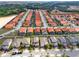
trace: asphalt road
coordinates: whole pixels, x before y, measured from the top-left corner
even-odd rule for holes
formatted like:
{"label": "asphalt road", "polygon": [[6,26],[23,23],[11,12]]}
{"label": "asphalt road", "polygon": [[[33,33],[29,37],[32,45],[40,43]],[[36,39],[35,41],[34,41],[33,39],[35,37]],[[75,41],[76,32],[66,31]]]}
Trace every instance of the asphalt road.
{"label": "asphalt road", "polygon": [[48,25],[46,21],[46,19],[43,14],[42,11],[39,11],[41,17],[42,23],[43,21],[43,25],[46,29],[48,26]]}

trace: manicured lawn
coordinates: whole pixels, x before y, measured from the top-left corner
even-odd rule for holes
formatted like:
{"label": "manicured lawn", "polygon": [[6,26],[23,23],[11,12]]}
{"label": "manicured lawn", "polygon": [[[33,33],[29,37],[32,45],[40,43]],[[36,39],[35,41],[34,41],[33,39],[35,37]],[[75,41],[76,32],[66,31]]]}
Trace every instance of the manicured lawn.
{"label": "manicured lawn", "polygon": [[3,42],[3,40],[0,40],[0,46]]}
{"label": "manicured lawn", "polygon": [[13,32],[5,36],[18,36],[18,32],[16,31],[14,32]]}
{"label": "manicured lawn", "polygon": [[3,28],[1,29],[0,30],[0,34],[2,34],[8,31],[10,30],[8,30]]}

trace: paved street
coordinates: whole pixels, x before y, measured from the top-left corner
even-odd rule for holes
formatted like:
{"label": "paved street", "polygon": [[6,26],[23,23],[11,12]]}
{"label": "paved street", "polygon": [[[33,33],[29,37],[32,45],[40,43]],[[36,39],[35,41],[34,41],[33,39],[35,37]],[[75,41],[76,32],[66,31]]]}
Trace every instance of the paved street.
{"label": "paved street", "polygon": [[43,11],[39,11],[41,17],[42,23],[43,21],[43,25],[46,29],[48,26],[48,25],[46,21],[46,19],[43,15]]}

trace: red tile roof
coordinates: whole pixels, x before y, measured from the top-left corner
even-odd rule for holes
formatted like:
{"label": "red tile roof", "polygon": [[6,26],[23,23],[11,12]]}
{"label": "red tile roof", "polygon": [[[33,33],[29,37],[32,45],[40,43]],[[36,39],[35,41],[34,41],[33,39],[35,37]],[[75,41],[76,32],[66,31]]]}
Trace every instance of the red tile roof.
{"label": "red tile roof", "polygon": [[48,27],[47,30],[49,32],[54,32],[54,28]]}
{"label": "red tile roof", "polygon": [[28,27],[28,32],[33,32],[35,30],[31,27]]}
{"label": "red tile roof", "polygon": [[35,27],[35,32],[40,32],[40,28],[38,26],[36,29]]}
{"label": "red tile roof", "polygon": [[62,32],[60,28],[55,28],[54,30],[57,32]]}
{"label": "red tile roof", "polygon": [[75,31],[79,32],[79,28],[75,28]]}
{"label": "red tile roof", "polygon": [[22,32],[26,32],[26,27],[21,27],[19,31]]}
{"label": "red tile roof", "polygon": [[75,32],[75,29],[73,28],[69,28],[69,32]]}

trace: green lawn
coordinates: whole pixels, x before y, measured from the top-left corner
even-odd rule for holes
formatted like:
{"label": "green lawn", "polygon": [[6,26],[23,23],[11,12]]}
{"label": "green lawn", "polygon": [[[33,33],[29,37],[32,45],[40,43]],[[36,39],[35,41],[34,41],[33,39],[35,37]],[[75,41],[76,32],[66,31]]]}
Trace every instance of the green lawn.
{"label": "green lawn", "polygon": [[8,31],[10,31],[4,28],[1,29],[0,30],[0,34],[2,34]]}
{"label": "green lawn", "polygon": [[3,42],[3,40],[0,40],[0,46]]}
{"label": "green lawn", "polygon": [[5,36],[18,36],[18,32],[16,31],[14,32],[13,32]]}

